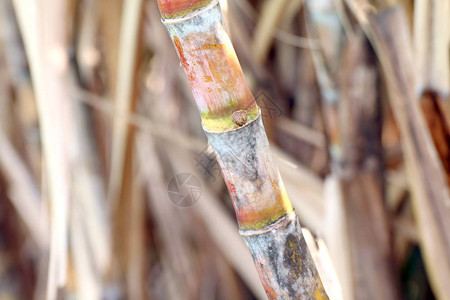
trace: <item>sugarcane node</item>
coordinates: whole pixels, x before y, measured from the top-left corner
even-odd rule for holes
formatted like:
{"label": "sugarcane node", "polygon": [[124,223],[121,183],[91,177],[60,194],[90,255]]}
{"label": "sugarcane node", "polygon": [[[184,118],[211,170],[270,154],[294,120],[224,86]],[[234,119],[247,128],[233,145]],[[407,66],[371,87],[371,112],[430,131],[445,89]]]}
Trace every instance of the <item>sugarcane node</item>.
{"label": "sugarcane node", "polygon": [[234,112],[233,112],[232,116],[232,120],[236,125],[241,126],[245,125],[247,122],[247,112],[243,110],[238,110]]}

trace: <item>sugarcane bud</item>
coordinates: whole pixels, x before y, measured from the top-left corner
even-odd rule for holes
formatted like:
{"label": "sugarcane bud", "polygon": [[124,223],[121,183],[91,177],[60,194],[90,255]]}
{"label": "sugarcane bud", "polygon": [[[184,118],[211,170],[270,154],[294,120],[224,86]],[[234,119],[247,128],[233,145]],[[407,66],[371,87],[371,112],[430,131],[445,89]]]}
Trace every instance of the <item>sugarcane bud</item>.
{"label": "sugarcane bud", "polygon": [[247,112],[243,110],[240,110],[233,112],[232,116],[232,120],[236,125],[241,126],[245,125],[247,122]]}

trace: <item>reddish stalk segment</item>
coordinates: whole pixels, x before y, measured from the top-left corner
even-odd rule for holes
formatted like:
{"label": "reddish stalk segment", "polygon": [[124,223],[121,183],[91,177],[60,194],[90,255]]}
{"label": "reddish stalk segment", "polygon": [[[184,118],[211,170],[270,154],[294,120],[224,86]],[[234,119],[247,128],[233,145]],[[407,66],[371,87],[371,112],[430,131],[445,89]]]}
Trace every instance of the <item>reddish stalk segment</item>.
{"label": "reddish stalk segment", "polygon": [[232,120],[232,113],[242,109],[247,115],[247,121],[254,119],[257,114],[257,105],[249,89],[231,42],[222,23],[220,7],[212,2],[208,7],[203,8],[200,15],[176,19],[170,19],[165,21],[166,26],[177,50],[182,65],[187,75],[196,102],[201,114],[204,127],[210,130],[219,131],[233,129],[239,127]]}
{"label": "reddish stalk segment", "polygon": [[207,5],[213,1],[211,0],[159,0],[158,3],[159,9],[161,13],[163,19],[167,19],[184,16],[197,10]]}
{"label": "reddish stalk segment", "polygon": [[[260,111],[245,81],[243,73],[230,40],[225,30],[218,1],[214,1],[186,15],[184,8],[174,9],[180,1],[159,0],[159,5],[168,31],[178,52],[181,63],[185,70],[202,117],[202,123],[208,139],[215,151],[234,206],[241,234],[252,254],[259,275],[269,299],[328,299],[301,232],[300,226],[277,169],[272,158],[268,141],[261,118]],[[170,16],[183,15],[179,18],[167,18],[167,7],[171,7]]]}

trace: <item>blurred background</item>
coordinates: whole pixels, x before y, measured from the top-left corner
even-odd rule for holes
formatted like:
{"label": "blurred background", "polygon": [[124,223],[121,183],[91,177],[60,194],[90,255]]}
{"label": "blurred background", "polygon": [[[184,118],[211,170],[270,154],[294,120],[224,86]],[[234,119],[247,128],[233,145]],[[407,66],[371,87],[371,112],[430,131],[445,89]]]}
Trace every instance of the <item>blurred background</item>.
{"label": "blurred background", "polygon": [[[248,251],[238,233],[233,208],[215,158],[201,128],[200,117],[174,48],[160,19],[156,0],[46,0],[36,1],[0,0],[0,299],[266,299]],[[224,20],[251,89],[260,107],[274,156],[329,294],[335,299],[450,299],[450,151],[449,60],[450,0],[221,0]],[[196,191],[186,202],[174,200],[173,193],[186,195],[191,187]]]}

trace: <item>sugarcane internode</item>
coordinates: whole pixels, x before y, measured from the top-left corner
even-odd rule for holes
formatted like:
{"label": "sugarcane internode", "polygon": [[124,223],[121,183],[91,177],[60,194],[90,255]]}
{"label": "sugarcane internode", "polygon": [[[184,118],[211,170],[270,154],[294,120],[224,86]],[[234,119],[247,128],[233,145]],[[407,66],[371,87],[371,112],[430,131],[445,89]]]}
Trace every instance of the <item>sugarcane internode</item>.
{"label": "sugarcane internode", "polygon": [[[246,122],[256,118],[258,110],[255,100],[245,81],[244,76],[228,35],[223,25],[220,8],[215,1],[200,9],[201,13],[197,10],[192,16],[188,15],[181,18],[169,18],[163,19],[175,46],[182,65],[186,73],[202,118],[202,125],[209,130],[218,131],[229,130],[239,127],[232,119],[233,112],[241,110],[247,114]],[[160,7],[167,6],[169,1],[161,1]]]}
{"label": "sugarcane internode", "polygon": [[301,228],[276,166],[273,161],[268,141],[261,118],[261,112],[246,82],[235,52],[224,26],[222,15],[218,1],[208,1],[158,0],[163,20],[177,51],[181,64],[185,71],[202,118],[202,124],[209,141],[215,152],[231,197],[239,226],[240,232],[251,252],[262,283],[270,299],[328,299],[301,232]]}
{"label": "sugarcane internode", "polygon": [[206,6],[214,0],[159,0],[158,3],[159,9],[163,19],[179,18],[199,10],[201,8]]}

